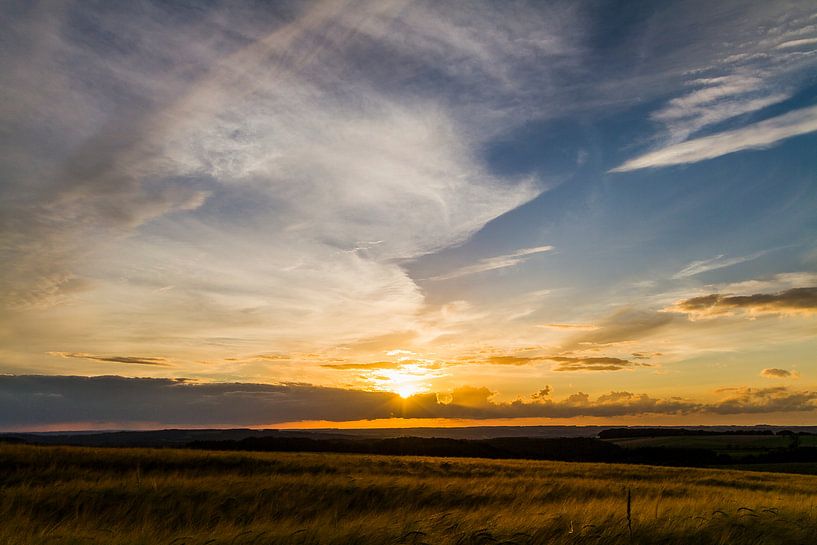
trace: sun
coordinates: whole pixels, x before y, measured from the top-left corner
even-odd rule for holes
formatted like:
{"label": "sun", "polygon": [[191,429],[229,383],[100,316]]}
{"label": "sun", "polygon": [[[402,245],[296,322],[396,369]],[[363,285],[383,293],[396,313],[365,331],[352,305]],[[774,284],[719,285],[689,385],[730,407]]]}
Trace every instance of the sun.
{"label": "sun", "polygon": [[414,395],[423,391],[422,387],[416,384],[402,384],[395,387],[393,391],[398,394],[401,398],[406,399]]}
{"label": "sun", "polygon": [[410,370],[389,370],[389,372],[384,374],[383,379],[380,385],[381,389],[393,392],[399,395],[401,398],[405,399],[422,392],[426,391],[427,387],[424,381],[428,378],[420,373],[414,372]]}
{"label": "sun", "polygon": [[386,391],[395,393],[404,399],[429,391],[430,386],[428,382],[435,375],[423,366],[412,363],[393,369],[383,369],[374,374],[369,379],[377,390]]}

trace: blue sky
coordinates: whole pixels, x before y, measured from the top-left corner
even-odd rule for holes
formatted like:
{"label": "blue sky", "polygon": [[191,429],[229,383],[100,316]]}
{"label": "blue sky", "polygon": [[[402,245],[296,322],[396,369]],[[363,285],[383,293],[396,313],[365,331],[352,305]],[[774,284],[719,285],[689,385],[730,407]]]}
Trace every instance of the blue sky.
{"label": "blue sky", "polygon": [[[330,420],[382,420],[395,412],[369,411],[373,394],[413,400],[426,412],[405,410],[402,417],[453,418],[660,422],[812,422],[817,402],[817,361],[817,12],[811,2],[205,2],[63,2],[38,5],[9,1],[0,32],[0,141],[2,237],[0,368],[8,401],[36,407],[90,383],[88,377],[153,378],[152,386],[223,384],[268,385],[268,394],[293,396],[285,410],[266,406],[257,424]],[[89,415],[78,400],[57,419],[46,405],[41,420],[0,422],[4,426],[197,424],[173,418],[174,401],[159,418],[127,410],[113,422]],[[350,411],[344,416],[292,409],[340,392]]]}

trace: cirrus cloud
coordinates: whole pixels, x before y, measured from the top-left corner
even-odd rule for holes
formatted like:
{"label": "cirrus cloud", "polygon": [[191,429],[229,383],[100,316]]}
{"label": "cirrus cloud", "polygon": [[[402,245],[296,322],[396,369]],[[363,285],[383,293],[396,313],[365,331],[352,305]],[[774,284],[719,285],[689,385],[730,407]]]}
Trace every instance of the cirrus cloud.
{"label": "cirrus cloud", "polygon": [[817,131],[817,106],[812,106],[786,113],[742,128],[694,139],[671,145],[629,160],[609,171],[617,173],[643,169],[693,163],[741,151],[763,149],[773,146],[788,138]]}

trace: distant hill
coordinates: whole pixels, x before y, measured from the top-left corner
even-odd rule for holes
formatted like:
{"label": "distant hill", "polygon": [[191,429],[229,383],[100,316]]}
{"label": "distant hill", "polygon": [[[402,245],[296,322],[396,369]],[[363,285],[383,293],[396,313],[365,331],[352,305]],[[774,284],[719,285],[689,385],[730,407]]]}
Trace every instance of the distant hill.
{"label": "distant hill", "polygon": [[0,433],[0,440],[18,440],[34,444],[50,444],[92,446],[175,447],[198,441],[239,441],[250,438],[307,438],[316,440],[339,439],[381,439],[405,437],[459,439],[475,440],[516,437],[545,438],[614,438],[655,436],[728,434],[759,435],[775,433],[785,430],[796,432],[817,433],[817,426],[784,427],[783,426],[713,426],[655,427],[563,426],[503,426],[411,428],[335,429],[286,430],[237,428],[233,429],[170,429],[139,431],[78,431],[31,433]]}
{"label": "distant hill", "polygon": [[718,429],[706,428],[671,428],[665,427],[643,428],[615,428],[602,430],[597,436],[602,439],[610,439],[652,437],[702,436],[720,436],[773,435],[777,434],[786,435],[810,435],[814,434],[815,427],[774,428],[765,426],[758,427]]}
{"label": "distant hill", "polygon": [[37,444],[106,447],[154,447],[233,451],[306,452],[455,457],[575,461],[617,463],[633,463],[672,466],[707,467],[741,464],[817,464],[817,427],[778,428],[769,426],[749,427],[645,428],[555,427],[533,427],[429,428],[348,430],[176,429],[141,431],[6,434],[0,435],[0,441]]}

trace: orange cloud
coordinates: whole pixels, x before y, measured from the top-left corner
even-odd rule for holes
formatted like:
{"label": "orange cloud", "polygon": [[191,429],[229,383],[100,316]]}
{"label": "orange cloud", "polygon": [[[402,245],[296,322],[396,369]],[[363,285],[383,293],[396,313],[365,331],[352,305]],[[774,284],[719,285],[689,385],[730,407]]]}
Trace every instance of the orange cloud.
{"label": "orange cloud", "polygon": [[791,289],[776,293],[759,293],[751,295],[729,295],[713,294],[687,299],[676,304],[672,310],[696,316],[707,317],[713,317],[733,314],[741,311],[753,314],[790,314],[801,313],[810,314],[817,313],[817,287],[803,287]]}
{"label": "orange cloud", "polygon": [[538,357],[530,357],[520,356],[506,355],[504,356],[493,356],[486,359],[485,362],[490,364],[505,365],[525,365],[536,361],[540,361],[544,358]]}

